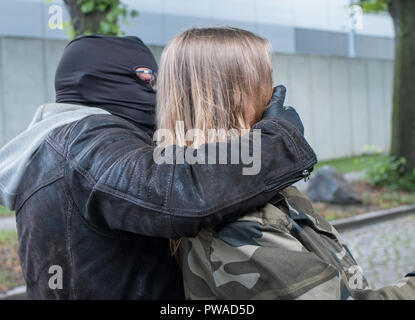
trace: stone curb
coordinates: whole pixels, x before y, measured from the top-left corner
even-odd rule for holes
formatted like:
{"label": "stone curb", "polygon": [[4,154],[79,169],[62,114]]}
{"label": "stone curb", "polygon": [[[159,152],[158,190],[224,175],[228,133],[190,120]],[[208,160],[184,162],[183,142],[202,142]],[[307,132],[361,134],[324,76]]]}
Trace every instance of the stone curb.
{"label": "stone curb", "polygon": [[26,300],[28,299],[26,293],[26,286],[19,286],[4,293],[0,294],[0,300]]}
{"label": "stone curb", "polygon": [[405,205],[398,207],[384,210],[374,211],[370,212],[347,218],[329,221],[338,231],[342,231],[370,224],[387,220],[393,218],[415,213],[415,205]]}

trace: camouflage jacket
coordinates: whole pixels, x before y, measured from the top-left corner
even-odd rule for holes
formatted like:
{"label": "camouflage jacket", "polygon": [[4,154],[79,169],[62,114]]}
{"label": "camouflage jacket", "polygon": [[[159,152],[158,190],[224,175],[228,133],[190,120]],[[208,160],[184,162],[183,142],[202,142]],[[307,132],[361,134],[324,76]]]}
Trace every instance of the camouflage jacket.
{"label": "camouflage jacket", "polygon": [[308,198],[293,187],[282,190],[280,200],[274,205],[270,204],[235,221],[214,229],[206,229],[200,232],[196,238],[182,239],[180,253],[186,298],[191,299],[415,299],[415,277],[407,277],[393,285],[376,290],[370,289],[361,269],[357,264],[348,248],[336,230],[322,217],[316,212]]}

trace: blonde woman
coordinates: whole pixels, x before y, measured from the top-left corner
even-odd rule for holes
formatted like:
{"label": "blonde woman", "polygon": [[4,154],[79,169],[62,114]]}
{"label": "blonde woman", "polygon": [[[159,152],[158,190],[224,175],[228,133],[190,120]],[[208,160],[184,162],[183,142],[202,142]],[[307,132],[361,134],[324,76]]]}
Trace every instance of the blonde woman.
{"label": "blonde woman", "polygon": [[[414,298],[415,278],[407,278],[398,286],[387,287],[376,291],[368,289],[367,282],[347,247],[335,229],[315,211],[309,199],[292,187],[286,187],[267,205],[246,213],[243,217],[215,228],[211,227],[205,228],[194,238],[184,238],[173,243],[182,269],[186,297],[192,299],[345,299]],[[162,55],[159,69],[157,123],[158,127],[173,132],[173,142],[183,146],[194,145],[199,146],[212,141],[207,131],[214,129],[222,129],[235,135],[253,127],[263,114],[272,95],[272,77],[270,48],[266,40],[250,32],[234,28],[225,27],[193,29],[183,32],[168,44]],[[177,123],[181,123],[181,130],[187,131],[197,129],[199,133],[192,141],[186,140],[177,132]],[[232,184],[228,187],[242,191],[245,186]],[[292,140],[295,147],[302,148],[302,140]],[[281,105],[277,109],[273,103],[271,114],[278,115]],[[280,127],[283,134],[293,127],[285,123],[286,127]],[[197,192],[184,184],[184,192]],[[285,121],[265,120],[280,125]]]}

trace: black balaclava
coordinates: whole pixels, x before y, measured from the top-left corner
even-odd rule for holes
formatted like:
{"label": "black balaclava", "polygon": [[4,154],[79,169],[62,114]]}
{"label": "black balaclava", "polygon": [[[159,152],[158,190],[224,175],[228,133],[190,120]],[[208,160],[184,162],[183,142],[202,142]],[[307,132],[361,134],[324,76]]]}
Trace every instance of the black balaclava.
{"label": "black balaclava", "polygon": [[64,52],[56,71],[55,78],[56,102],[61,103],[69,103],[101,108],[115,115],[123,118],[142,128],[152,135],[155,127],[155,117],[156,95],[151,86],[137,76],[135,71],[136,67],[145,67],[157,71],[158,66],[151,52],[139,38],[130,36],[126,37],[92,35],[90,36],[80,36],[73,40],[65,47]]}

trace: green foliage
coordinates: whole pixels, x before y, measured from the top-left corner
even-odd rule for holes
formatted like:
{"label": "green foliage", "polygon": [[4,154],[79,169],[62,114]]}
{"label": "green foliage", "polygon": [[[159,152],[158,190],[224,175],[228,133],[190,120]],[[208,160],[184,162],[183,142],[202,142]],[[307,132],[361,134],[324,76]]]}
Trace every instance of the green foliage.
{"label": "green foliage", "polygon": [[0,218],[4,217],[13,216],[14,214],[14,212],[8,210],[4,207],[0,205]]}
{"label": "green foliage", "polygon": [[86,18],[95,14],[105,13],[100,20],[99,23],[95,29],[87,29],[82,31],[76,30],[71,22],[69,24],[68,36],[75,37],[81,34],[89,35],[90,34],[119,35],[125,34],[121,30],[119,24],[121,20],[125,25],[129,24],[127,19],[130,17],[132,18],[138,16],[138,11],[129,9],[128,6],[117,0],[77,0],[77,4],[79,7],[81,12]]}
{"label": "green foliage", "polygon": [[415,191],[415,169],[410,173],[406,173],[405,170],[406,158],[401,158],[397,159],[393,157],[386,157],[375,160],[370,160],[366,161],[366,177],[369,183],[376,186],[386,187],[390,189],[401,190]]}
{"label": "green foliage", "polygon": [[355,4],[357,4],[361,6],[363,11],[369,13],[374,12],[372,13],[377,13],[386,11],[388,10],[387,3],[391,0],[362,0]]}

